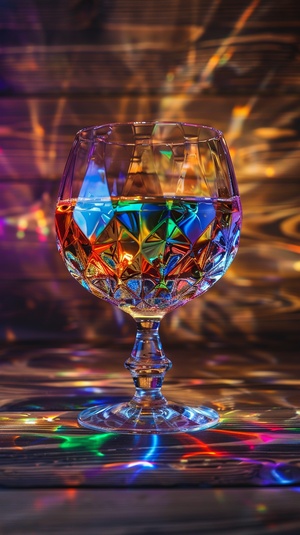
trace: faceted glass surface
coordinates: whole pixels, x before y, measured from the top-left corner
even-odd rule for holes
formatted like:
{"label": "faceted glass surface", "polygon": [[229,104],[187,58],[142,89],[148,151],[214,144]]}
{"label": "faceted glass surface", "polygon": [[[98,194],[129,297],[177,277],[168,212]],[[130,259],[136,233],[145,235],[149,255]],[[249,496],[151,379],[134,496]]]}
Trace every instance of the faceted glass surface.
{"label": "faceted glass surface", "polygon": [[166,312],[179,306],[204,292],[222,276],[229,266],[237,251],[240,229],[240,206],[238,197],[226,201],[209,199],[196,200],[172,199],[113,199],[109,201],[99,201],[92,205],[89,201],[67,203],[62,202],[58,205],[57,214],[58,239],[61,252],[69,271],[81,284],[98,297],[109,301],[135,317],[144,316],[153,316],[162,317]]}

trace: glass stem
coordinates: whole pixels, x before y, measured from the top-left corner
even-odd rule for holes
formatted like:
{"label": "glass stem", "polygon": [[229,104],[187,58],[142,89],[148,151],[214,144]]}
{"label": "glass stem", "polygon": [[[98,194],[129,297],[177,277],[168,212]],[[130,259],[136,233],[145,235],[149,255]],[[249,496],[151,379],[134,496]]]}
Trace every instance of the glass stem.
{"label": "glass stem", "polygon": [[159,335],[159,330],[160,322],[148,320],[137,320],[137,332],[135,341],[131,356],[125,363],[125,367],[131,372],[136,389],[135,394],[131,401],[131,404],[142,408],[153,407],[158,408],[167,404],[166,400],[162,394],[161,389],[165,374],[172,365],[171,361],[164,354]]}

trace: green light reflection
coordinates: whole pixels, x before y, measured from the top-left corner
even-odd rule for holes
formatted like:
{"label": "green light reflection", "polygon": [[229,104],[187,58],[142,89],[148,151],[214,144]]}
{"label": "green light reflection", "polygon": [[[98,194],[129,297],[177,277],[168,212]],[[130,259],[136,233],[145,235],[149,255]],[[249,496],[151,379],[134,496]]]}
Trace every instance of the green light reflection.
{"label": "green light reflection", "polygon": [[60,445],[60,449],[70,450],[72,449],[85,450],[96,455],[96,456],[103,457],[105,454],[100,451],[100,449],[107,439],[112,437],[112,433],[104,433],[88,436],[77,436],[57,435],[62,441]]}

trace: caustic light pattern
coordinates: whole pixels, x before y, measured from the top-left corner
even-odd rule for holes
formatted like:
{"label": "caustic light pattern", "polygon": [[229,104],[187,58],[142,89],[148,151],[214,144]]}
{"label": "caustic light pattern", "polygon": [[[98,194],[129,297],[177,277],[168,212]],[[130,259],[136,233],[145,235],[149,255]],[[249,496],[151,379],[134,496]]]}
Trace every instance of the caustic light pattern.
{"label": "caustic light pattern", "polygon": [[227,200],[213,199],[188,200],[179,198],[133,199],[114,198],[99,201],[84,199],[61,201],[57,206],[56,221],[59,250],[72,276],[95,295],[112,303],[135,317],[142,315],[148,317],[162,317],[165,313],[182,305],[209,289],[226,271],[236,254],[240,235],[241,210],[238,196]]}

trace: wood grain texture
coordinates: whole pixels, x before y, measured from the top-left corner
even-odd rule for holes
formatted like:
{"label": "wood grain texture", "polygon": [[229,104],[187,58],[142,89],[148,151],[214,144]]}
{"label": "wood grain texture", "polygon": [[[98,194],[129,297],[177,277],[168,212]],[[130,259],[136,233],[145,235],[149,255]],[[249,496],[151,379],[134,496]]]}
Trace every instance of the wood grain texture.
{"label": "wood grain texture", "polygon": [[[31,346],[11,347],[1,351],[1,388],[0,421],[1,427],[0,450],[0,479],[2,488],[113,488],[117,487],[138,488],[145,487],[168,488],[234,488],[300,486],[298,426],[299,422],[299,396],[297,376],[298,363],[297,352],[291,354],[287,365],[278,351],[259,348],[230,349],[226,352],[213,348],[202,350],[198,346],[174,347],[172,352],[173,368],[165,386],[165,393],[168,398],[198,405],[205,404],[214,408],[220,413],[220,424],[216,427],[202,432],[160,436],[124,435],[88,431],[79,427],[77,417],[80,410],[98,403],[115,403],[130,398],[133,392],[132,382],[127,372],[120,373],[121,365],[128,353],[126,347],[109,346],[100,350],[87,345],[74,344],[43,348]],[[191,355],[187,367],[187,350]]]}

